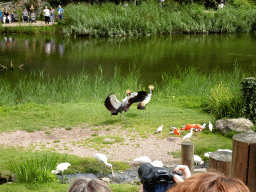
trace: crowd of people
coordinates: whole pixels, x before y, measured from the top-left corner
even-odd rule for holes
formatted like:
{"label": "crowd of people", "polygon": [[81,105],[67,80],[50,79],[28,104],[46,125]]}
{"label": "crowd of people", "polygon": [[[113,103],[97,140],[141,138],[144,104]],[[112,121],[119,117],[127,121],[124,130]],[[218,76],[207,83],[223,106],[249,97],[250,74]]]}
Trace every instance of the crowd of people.
{"label": "crowd of people", "polygon": [[[182,173],[184,177],[176,175],[175,174],[173,178],[176,184],[166,191],[169,192],[211,192],[250,192],[249,188],[240,180],[236,178],[231,178],[221,173],[217,172],[210,172],[192,175],[191,174],[188,166],[184,165],[178,165],[173,171],[178,171]],[[110,187],[104,182],[99,180],[86,178],[82,177],[79,177],[74,179],[71,183],[69,187],[68,192],[111,192]],[[143,185],[140,186],[140,192],[143,192]]]}
{"label": "crowd of people", "polygon": [[[27,8],[24,9],[22,13],[22,19],[23,23],[34,22],[36,23],[36,14],[35,9],[33,5],[32,4],[28,11]],[[8,23],[12,23],[16,21],[16,19],[13,12],[10,14],[7,9],[6,7],[3,12],[1,9],[0,12],[0,22],[3,22],[3,24]],[[43,12],[45,19],[45,24],[49,24],[50,21],[53,24],[55,21],[55,12],[54,8],[50,7],[50,11],[45,5],[45,10],[44,8]],[[64,9],[63,9],[60,4],[57,9],[57,15],[58,19],[63,20]]]}

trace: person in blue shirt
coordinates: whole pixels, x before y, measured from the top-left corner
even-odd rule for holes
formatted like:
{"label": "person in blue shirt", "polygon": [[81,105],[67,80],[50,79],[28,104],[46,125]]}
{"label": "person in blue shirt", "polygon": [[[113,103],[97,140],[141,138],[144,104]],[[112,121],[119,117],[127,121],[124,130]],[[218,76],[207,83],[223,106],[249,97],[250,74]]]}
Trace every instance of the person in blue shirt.
{"label": "person in blue shirt", "polygon": [[64,12],[63,7],[62,9],[60,4],[59,7],[57,9],[59,20],[60,18],[63,22],[63,14]]}
{"label": "person in blue shirt", "polygon": [[2,22],[2,11],[0,9],[0,22]]}

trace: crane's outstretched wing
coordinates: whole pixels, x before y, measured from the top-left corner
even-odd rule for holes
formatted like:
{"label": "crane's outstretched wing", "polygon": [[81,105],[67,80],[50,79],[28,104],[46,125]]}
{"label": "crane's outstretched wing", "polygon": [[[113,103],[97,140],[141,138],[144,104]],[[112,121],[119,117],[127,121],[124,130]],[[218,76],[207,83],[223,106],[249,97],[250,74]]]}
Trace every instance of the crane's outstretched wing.
{"label": "crane's outstretched wing", "polygon": [[111,94],[106,98],[104,103],[106,108],[113,114],[111,115],[116,115],[118,114],[118,110],[121,105],[121,102],[119,102],[114,94],[113,93]]}
{"label": "crane's outstretched wing", "polygon": [[137,92],[131,93],[129,100],[128,98],[128,103],[126,109],[127,107],[127,111],[128,109],[133,103],[141,102],[146,98],[148,94],[144,91],[141,91]]}

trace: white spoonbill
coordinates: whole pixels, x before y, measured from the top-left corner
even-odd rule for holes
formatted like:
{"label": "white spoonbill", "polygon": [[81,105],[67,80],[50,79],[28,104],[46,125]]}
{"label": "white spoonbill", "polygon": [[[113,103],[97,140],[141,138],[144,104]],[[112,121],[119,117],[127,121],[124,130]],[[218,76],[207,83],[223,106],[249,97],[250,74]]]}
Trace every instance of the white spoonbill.
{"label": "white spoonbill", "polygon": [[195,128],[191,128],[190,131],[190,133],[186,134],[183,138],[183,140],[190,139],[193,133],[193,129]]}
{"label": "white spoonbill", "polygon": [[156,133],[158,133],[162,131],[163,125],[160,126],[160,128],[159,126],[155,132]]}
{"label": "white spoonbill", "polygon": [[107,158],[106,155],[100,153],[96,153],[95,155],[94,153],[94,157],[98,159],[97,160],[101,161],[106,165],[111,168],[112,174],[113,177],[114,175],[112,167],[112,164],[111,164],[107,162]]}

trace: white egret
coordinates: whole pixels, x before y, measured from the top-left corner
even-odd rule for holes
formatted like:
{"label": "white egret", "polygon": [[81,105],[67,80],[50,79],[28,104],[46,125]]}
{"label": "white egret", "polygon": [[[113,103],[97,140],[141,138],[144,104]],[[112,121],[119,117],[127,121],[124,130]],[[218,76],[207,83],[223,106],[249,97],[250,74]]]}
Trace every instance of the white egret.
{"label": "white egret", "polygon": [[68,169],[69,166],[71,166],[71,164],[67,162],[63,163],[58,164],[56,170],[52,170],[52,173],[57,174],[61,172],[62,172],[62,178],[64,181],[64,177],[63,176],[64,170]]}
{"label": "white egret", "polygon": [[106,155],[100,153],[96,153],[95,155],[94,153],[94,157],[98,159],[97,160],[101,161],[106,165],[111,168],[112,174],[113,177],[114,175],[112,167],[112,164],[111,164],[107,162],[107,158]]}
{"label": "white egret", "polygon": [[209,130],[212,131],[213,127],[212,123],[209,121]]}
{"label": "white egret", "polygon": [[209,158],[209,157],[212,152],[208,152],[204,153],[204,156]]}
{"label": "white egret", "polygon": [[149,157],[145,156],[141,156],[141,157],[136,158],[133,160],[134,162],[145,163],[151,163],[151,159]]}
{"label": "white egret", "polygon": [[160,126],[160,128],[159,126],[155,132],[156,133],[158,133],[162,131],[163,125]]}
{"label": "white egret", "polygon": [[183,138],[183,140],[190,139],[193,133],[193,129],[195,128],[191,128],[190,131],[190,133],[186,134]]}
{"label": "white egret", "polygon": [[164,164],[160,161],[158,160],[156,160],[150,163],[150,164],[154,166],[155,167],[163,167]]}

